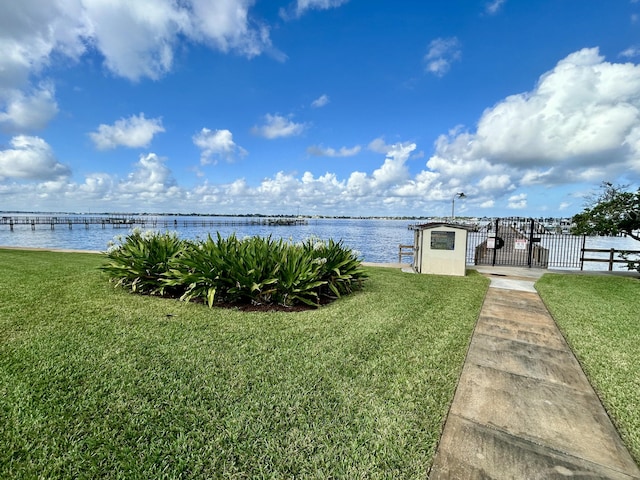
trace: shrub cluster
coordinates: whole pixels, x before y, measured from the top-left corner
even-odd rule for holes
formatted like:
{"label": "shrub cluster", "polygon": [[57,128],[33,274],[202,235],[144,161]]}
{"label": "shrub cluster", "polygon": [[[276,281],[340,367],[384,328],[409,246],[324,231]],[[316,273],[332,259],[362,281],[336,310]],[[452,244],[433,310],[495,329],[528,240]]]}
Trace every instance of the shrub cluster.
{"label": "shrub cluster", "polygon": [[356,253],[343,245],[341,241],[323,241],[313,238],[297,244],[268,237],[250,237],[240,240],[234,234],[224,239],[218,233],[216,240],[209,235],[206,240],[181,240],[175,232],[160,233],[151,231],[143,232],[137,229],[123,239],[119,239],[105,254],[107,260],[101,268],[115,284],[138,293],[176,297],[184,301],[198,300],[211,307],[218,303],[232,303],[292,306],[302,304],[317,306],[361,287],[366,275]]}

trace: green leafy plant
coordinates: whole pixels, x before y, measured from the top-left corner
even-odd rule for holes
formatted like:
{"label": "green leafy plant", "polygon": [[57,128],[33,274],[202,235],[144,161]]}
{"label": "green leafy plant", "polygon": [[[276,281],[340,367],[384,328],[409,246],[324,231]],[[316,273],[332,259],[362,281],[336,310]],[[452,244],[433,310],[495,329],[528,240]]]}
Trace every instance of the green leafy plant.
{"label": "green leafy plant", "polygon": [[308,250],[298,246],[292,245],[281,251],[278,285],[276,296],[279,303],[286,306],[291,306],[297,303],[302,303],[316,307],[319,303],[319,289],[327,283],[320,275],[320,264]]}
{"label": "green leafy plant", "polygon": [[356,288],[361,287],[366,274],[363,269],[357,253],[350,249],[344,247],[341,240],[337,242],[332,239],[325,242],[316,238],[310,238],[303,245],[305,250],[309,251],[320,267],[319,275],[320,279],[326,282],[326,286],[322,289],[322,293],[326,295],[335,295],[337,298],[344,294],[349,294]]}
{"label": "green leafy plant", "polygon": [[[635,240],[640,241],[640,188],[635,193],[625,191],[626,186],[616,186],[605,181],[602,185],[600,194],[591,199],[583,211],[573,217],[572,233],[587,235],[627,235]],[[619,256],[627,262],[627,269],[640,271],[640,255],[632,252],[623,252]]]}
{"label": "green leafy plant", "polygon": [[130,288],[133,292],[171,294],[184,301],[199,300],[211,307],[218,303],[271,305],[276,304],[288,307],[300,304],[319,306],[324,298],[333,299],[359,288],[366,275],[355,252],[332,240],[326,243],[314,238],[299,245],[271,238],[251,237],[240,240],[234,234],[224,239],[219,233],[215,239],[209,235],[206,240],[181,241],[173,234],[145,234],[136,231],[107,253],[110,261],[102,267],[118,285]]}
{"label": "green leafy plant", "polygon": [[135,229],[123,239],[117,238],[105,254],[108,260],[101,268],[117,286],[121,286],[134,292],[146,294],[169,294],[174,293],[167,289],[167,284],[162,281],[162,277],[168,270],[171,264],[184,253],[186,242],[178,238],[177,234],[173,232],[160,233],[153,231],[143,231],[139,229]]}

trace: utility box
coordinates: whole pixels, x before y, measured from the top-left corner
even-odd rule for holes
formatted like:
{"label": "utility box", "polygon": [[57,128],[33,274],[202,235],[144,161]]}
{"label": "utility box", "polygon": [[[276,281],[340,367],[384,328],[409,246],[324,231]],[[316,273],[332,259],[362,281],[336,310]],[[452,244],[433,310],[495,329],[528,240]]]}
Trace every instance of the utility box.
{"label": "utility box", "polygon": [[468,232],[466,228],[457,225],[442,223],[431,223],[427,224],[414,226],[414,268],[418,273],[462,276],[466,276],[466,257]]}

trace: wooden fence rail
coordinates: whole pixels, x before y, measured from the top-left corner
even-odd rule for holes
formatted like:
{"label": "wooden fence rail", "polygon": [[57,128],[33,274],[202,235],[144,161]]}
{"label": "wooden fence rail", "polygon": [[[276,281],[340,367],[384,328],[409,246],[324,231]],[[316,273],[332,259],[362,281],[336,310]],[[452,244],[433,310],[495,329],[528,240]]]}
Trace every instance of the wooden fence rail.
{"label": "wooden fence rail", "polygon": [[402,263],[403,257],[408,256],[413,256],[414,252],[414,245],[406,245],[400,244],[399,247],[399,263]]}
{"label": "wooden fence rail", "polygon": [[[623,250],[611,248],[612,249],[595,249],[583,248],[581,251],[581,270],[583,270],[584,262],[604,262],[608,263],[608,271],[612,271],[614,263],[627,263],[627,261],[620,259],[613,258],[615,255],[623,252],[626,253],[636,254],[640,254],[640,250]],[[608,258],[603,257],[595,258],[585,258],[585,252],[596,253],[609,253]]]}

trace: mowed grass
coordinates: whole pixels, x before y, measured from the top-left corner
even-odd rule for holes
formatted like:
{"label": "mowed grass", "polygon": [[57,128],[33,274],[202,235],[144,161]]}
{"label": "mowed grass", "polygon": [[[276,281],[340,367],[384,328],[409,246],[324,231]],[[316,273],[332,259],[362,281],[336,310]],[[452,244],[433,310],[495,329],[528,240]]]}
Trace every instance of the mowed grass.
{"label": "mowed grass", "polygon": [[640,463],[640,313],[638,301],[640,297],[640,279],[595,275],[545,275],[537,282],[536,287],[574,352],[617,427],[623,439],[636,461]]}
{"label": "mowed grass", "polygon": [[464,278],[413,275],[390,269],[371,268],[364,290],[320,309],[298,313],[248,313],[125,293],[110,286],[98,268],[103,258],[89,254],[0,250],[0,478],[426,478],[465,355],[489,280],[473,272]]}

